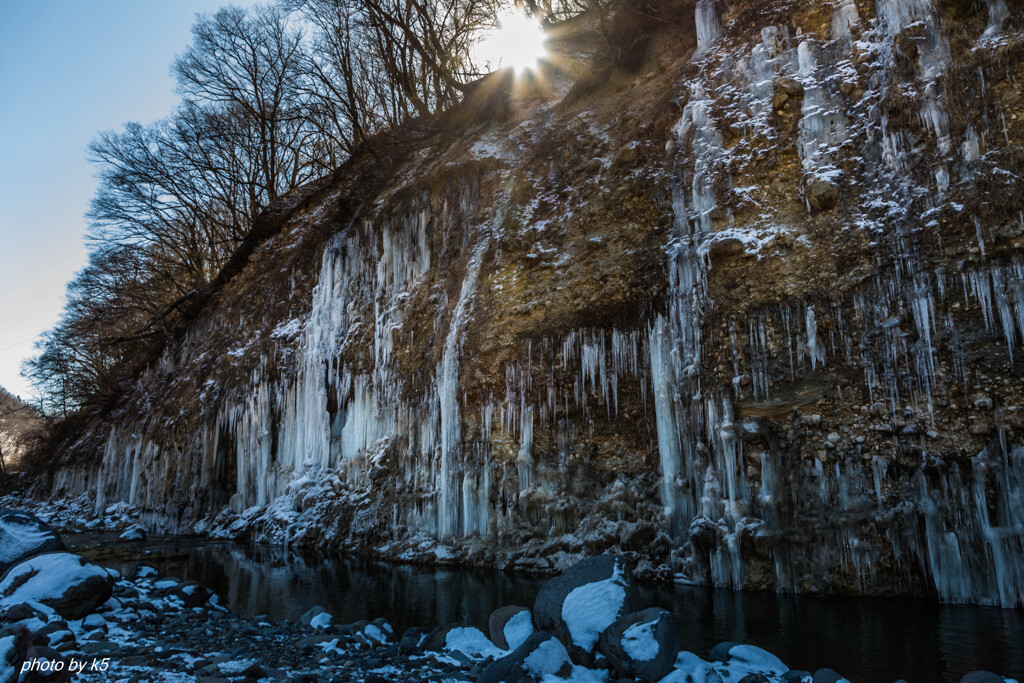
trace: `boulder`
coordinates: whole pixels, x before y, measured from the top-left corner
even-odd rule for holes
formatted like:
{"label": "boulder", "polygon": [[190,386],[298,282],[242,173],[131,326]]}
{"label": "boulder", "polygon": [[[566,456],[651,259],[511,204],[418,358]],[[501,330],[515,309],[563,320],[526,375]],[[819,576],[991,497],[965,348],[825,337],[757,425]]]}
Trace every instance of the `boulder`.
{"label": "boulder", "polygon": [[850,683],[841,674],[829,668],[818,669],[813,675],[812,683]]}
{"label": "boulder", "polygon": [[184,604],[185,608],[189,608],[200,607],[206,604],[214,595],[213,591],[193,581],[183,583],[179,584],[168,591],[169,594],[177,596]]}
{"label": "boulder", "polygon": [[600,633],[621,616],[637,611],[639,602],[632,574],[622,557],[606,554],[587,559],[571,567],[560,575],[549,580],[541,588],[534,603],[533,618],[538,630],[552,633],[574,651],[591,654],[596,650]]}
{"label": "boulder", "polygon": [[727,641],[717,645],[710,651],[710,660],[715,661],[740,663],[744,669],[751,673],[759,673],[777,677],[789,671],[788,667],[777,657],[764,649],[750,645]]}
{"label": "boulder", "polygon": [[145,541],[147,537],[145,529],[138,525],[132,525],[119,535],[118,539],[122,541],[129,541],[134,542],[141,541]]}
{"label": "boulder", "polygon": [[960,683],[1004,683],[1005,679],[999,675],[988,671],[978,670],[967,673],[960,679]]}
{"label": "boulder", "polygon": [[0,509],[0,578],[10,568],[26,559],[40,554],[65,550],[65,546],[57,533],[45,523],[30,513],[24,511],[11,509]]}
{"label": "boulder", "polygon": [[400,652],[407,655],[420,653],[422,650],[421,644],[428,635],[428,631],[420,627],[411,627],[402,634],[399,644],[399,648]]}
{"label": "boulder", "polygon": [[647,681],[659,681],[670,673],[674,665],[679,648],[673,615],[664,609],[653,608],[629,614],[618,619],[600,634],[600,650],[620,675]]}
{"label": "boulder", "polygon": [[309,609],[300,617],[299,621],[302,625],[313,628],[324,628],[331,623],[332,617],[324,607],[318,605]]}
{"label": "boulder", "polygon": [[46,617],[38,610],[27,603],[12,604],[4,613],[0,621],[11,622],[16,622],[28,619],[39,618],[46,622]]}
{"label": "boulder", "polygon": [[91,613],[110,598],[115,581],[116,573],[98,566],[87,563],[82,557],[68,553],[51,553],[30,558],[9,569],[0,584],[0,607],[6,607],[25,602],[39,602],[52,608],[67,620],[79,619]]}
{"label": "boulder", "polygon": [[444,648],[448,631],[453,629],[462,627],[462,624],[452,623],[436,627],[430,631],[420,643],[420,647],[425,651],[438,652],[442,651]]}
{"label": "boulder", "polygon": [[521,645],[533,631],[532,616],[528,608],[519,606],[504,606],[491,613],[488,624],[490,639],[499,647],[506,650],[514,649]]}
{"label": "boulder", "polygon": [[742,644],[734,641],[725,641],[718,644],[712,648],[709,654],[709,661],[727,662],[730,658],[729,651],[734,647]]}
{"label": "boulder", "polygon": [[690,652],[686,651],[680,651],[676,658],[674,670],[659,682],[662,683],[692,683],[697,680],[706,683],[724,683],[722,677],[711,665]]}
{"label": "boulder", "polygon": [[560,641],[547,632],[534,632],[521,645],[508,655],[491,663],[485,667],[477,679],[477,683],[519,683],[543,680],[547,675],[565,679],[573,672],[573,665],[568,653]]}
{"label": "boulder", "polygon": [[782,680],[786,683],[805,683],[805,681],[812,681],[813,676],[810,672],[802,670],[789,670],[782,675]]}
{"label": "boulder", "polygon": [[447,630],[443,650],[454,653],[461,653],[473,661],[490,657],[500,657],[506,654],[506,651],[494,645],[481,630],[472,627],[460,626]]}

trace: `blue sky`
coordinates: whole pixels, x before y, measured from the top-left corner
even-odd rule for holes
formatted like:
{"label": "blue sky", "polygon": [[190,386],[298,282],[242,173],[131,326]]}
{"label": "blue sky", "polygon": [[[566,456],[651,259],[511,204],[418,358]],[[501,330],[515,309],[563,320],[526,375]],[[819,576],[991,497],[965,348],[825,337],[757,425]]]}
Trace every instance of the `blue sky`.
{"label": "blue sky", "polygon": [[[225,0],[40,0],[9,2],[0,2],[0,385],[26,399],[32,392],[20,373],[21,361],[34,353],[34,340],[57,321],[64,302],[64,284],[86,263],[83,236],[86,226],[83,216],[95,189],[92,166],[86,161],[86,147],[96,133],[132,121],[148,122],[167,115],[177,100],[168,70],[173,57],[187,46],[195,13],[215,11]],[[236,0],[233,4],[247,6],[256,2]]]}

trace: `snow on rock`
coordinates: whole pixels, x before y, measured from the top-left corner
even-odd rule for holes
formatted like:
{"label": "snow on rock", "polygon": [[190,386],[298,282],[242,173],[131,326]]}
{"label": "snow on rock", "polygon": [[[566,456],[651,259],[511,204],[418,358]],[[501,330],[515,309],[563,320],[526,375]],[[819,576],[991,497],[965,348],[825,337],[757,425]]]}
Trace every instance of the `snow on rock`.
{"label": "snow on rock", "polygon": [[[299,619],[299,623],[315,628],[324,627],[330,624],[331,616],[324,607],[317,605],[306,611]],[[326,624],[320,625],[325,617],[326,614]],[[318,623],[314,624],[315,620]]]}
{"label": "snow on rock", "polygon": [[325,628],[331,624],[332,620],[332,616],[326,612],[322,612],[313,618],[312,618],[309,625],[313,628]]}
{"label": "snow on rock", "polygon": [[507,621],[504,627],[503,632],[504,638],[507,644],[508,648],[513,649],[522,644],[534,631],[531,614],[527,611],[523,611],[516,614]]}
{"label": "snow on rock", "polygon": [[622,615],[636,610],[639,602],[631,573],[621,556],[601,555],[580,562],[544,584],[539,592],[534,605],[534,619],[538,629],[551,632],[568,644],[591,654],[594,650],[601,632]]}
{"label": "snow on rock", "polygon": [[38,554],[64,550],[65,546],[56,532],[36,516],[24,511],[7,509],[0,511],[0,577],[9,568],[23,560]]}
{"label": "snow on rock", "polygon": [[673,667],[678,649],[678,643],[673,615],[664,609],[654,608],[620,617],[600,635],[600,651],[622,676],[638,678],[645,680],[658,680],[669,674]]}
{"label": "snow on rock", "polygon": [[111,597],[116,573],[98,566],[87,563],[82,557],[68,553],[50,553],[25,560],[9,570],[0,583],[0,608],[26,602],[38,602],[53,608],[65,619],[79,619],[92,612]]}
{"label": "snow on rock", "polygon": [[677,654],[674,670],[658,683],[724,683],[724,680],[711,664],[692,653],[684,651]]}
{"label": "snow on rock", "polygon": [[789,669],[779,658],[765,650],[751,645],[741,644],[733,647],[728,651],[732,660],[739,662],[750,667],[754,671],[764,674],[783,674]]}
{"label": "snow on rock", "polygon": [[145,541],[147,537],[145,529],[138,525],[132,525],[118,536],[119,540],[126,541]]}
{"label": "snow on rock", "polygon": [[0,638],[0,683],[13,683],[17,680],[18,674],[15,661],[16,651],[16,637],[13,635]]}
{"label": "snow on rock", "polygon": [[520,646],[506,656],[493,662],[484,668],[476,683],[513,683],[521,681],[563,680],[575,674],[575,668],[564,646],[549,633],[534,632]]}
{"label": "snow on rock", "polygon": [[507,653],[496,646],[478,629],[471,627],[459,627],[448,630],[445,640],[445,649],[451,651],[457,651],[473,659],[482,659],[488,657],[499,657]]}
{"label": "snow on rock", "polygon": [[499,647],[505,649],[516,649],[533,631],[532,615],[526,607],[511,605],[499,608],[490,615],[488,622],[489,634],[492,641]]}

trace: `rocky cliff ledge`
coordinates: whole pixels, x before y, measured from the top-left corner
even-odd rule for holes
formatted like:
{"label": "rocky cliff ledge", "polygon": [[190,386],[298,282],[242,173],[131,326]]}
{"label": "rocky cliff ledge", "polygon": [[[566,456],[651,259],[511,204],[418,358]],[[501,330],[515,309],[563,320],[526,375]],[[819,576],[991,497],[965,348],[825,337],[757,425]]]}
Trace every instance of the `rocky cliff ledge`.
{"label": "rocky cliff ledge", "polygon": [[866,594],[918,593],[1012,606],[1024,599],[1024,96],[1024,10],[1020,2],[928,0],[701,0],[645,37],[645,59],[632,72],[588,63],[583,47],[569,45],[543,74],[513,83],[507,97],[477,93],[457,134],[411,136],[281,205],[279,226],[109,415],[96,419],[67,454],[54,488],[67,494],[96,490],[98,507],[124,500],[139,507],[154,527],[250,537],[413,561],[454,562],[551,571],[607,549],[632,557],[642,575],[739,588]]}

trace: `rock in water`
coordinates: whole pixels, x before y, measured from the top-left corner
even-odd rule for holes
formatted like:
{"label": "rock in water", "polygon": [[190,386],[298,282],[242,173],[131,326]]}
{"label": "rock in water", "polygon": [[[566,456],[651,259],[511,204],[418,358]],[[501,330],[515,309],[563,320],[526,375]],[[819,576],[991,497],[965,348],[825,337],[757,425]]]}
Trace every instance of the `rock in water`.
{"label": "rock in water", "polygon": [[532,616],[528,608],[518,606],[504,606],[496,610],[491,614],[488,624],[490,637],[494,644],[503,649],[514,649],[521,645],[533,631]]}
{"label": "rock in water", "polygon": [[496,660],[484,668],[476,683],[518,683],[530,681],[539,681],[549,676],[567,678],[573,670],[573,665],[568,653],[561,642],[548,633],[542,632],[535,632],[527,638],[525,642],[504,658]]}
{"label": "rock in water", "polygon": [[132,525],[118,536],[119,540],[126,541],[145,541],[147,537],[145,529],[138,525]]}
{"label": "rock in water", "polygon": [[664,609],[653,608],[629,614],[618,619],[600,634],[600,650],[621,675],[647,681],[659,681],[671,672],[679,649],[673,615]]}
{"label": "rock in water", "polygon": [[639,602],[632,574],[622,557],[611,555],[601,555],[583,561],[569,568],[562,574],[546,582],[539,591],[534,607],[534,621],[538,630],[552,632],[568,646],[589,654],[595,651],[601,632],[620,617],[638,609]]}
{"label": "rock in water", "polygon": [[33,557],[10,568],[0,583],[0,606],[10,606],[18,603],[36,601],[52,607],[66,620],[79,619],[89,614],[111,597],[116,574],[104,568],[87,563],[82,557],[68,553],[51,553]]}
{"label": "rock in water", "polygon": [[829,668],[824,668],[816,671],[813,676],[812,683],[849,683],[849,681],[836,671]]}
{"label": "rock in water", "polygon": [[19,510],[5,509],[0,511],[0,578],[11,567],[26,559],[40,554],[65,550],[65,546],[57,533],[45,523],[30,513]]}

